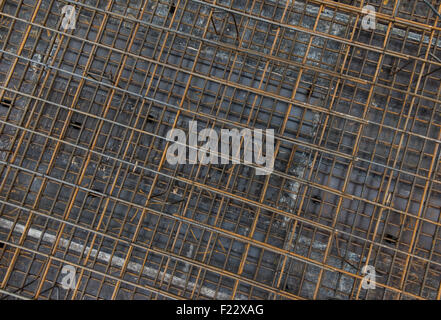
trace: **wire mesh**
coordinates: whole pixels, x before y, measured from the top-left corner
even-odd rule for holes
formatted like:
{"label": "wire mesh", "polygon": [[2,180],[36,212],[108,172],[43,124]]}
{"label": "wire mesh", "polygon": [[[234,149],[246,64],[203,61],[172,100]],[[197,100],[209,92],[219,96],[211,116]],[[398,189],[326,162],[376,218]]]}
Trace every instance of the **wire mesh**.
{"label": "wire mesh", "polygon": [[[377,0],[336,1],[324,0],[158,0],[63,0],[2,0],[0,10],[0,299],[28,298],[33,299],[440,299],[441,249],[440,241],[441,177],[440,161],[441,123],[440,95],[441,43],[439,13],[441,2]],[[242,164],[202,164],[170,165],[164,157],[170,143],[165,136],[170,129],[188,130],[188,121],[198,121],[199,129],[275,128],[275,167],[271,175],[256,176],[254,167]],[[75,266],[77,283],[68,291],[60,285],[65,265]],[[364,30],[361,26],[366,3],[376,10],[376,29]],[[77,15],[75,29],[63,28],[63,6],[74,6]],[[376,267],[376,289],[363,289],[364,265]]]}

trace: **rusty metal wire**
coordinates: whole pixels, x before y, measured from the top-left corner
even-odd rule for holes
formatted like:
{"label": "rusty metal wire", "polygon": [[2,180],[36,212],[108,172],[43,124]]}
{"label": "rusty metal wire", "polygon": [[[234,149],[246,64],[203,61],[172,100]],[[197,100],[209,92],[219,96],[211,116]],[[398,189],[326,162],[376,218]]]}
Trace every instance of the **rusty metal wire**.
{"label": "rusty metal wire", "polygon": [[[441,295],[441,180],[440,155],[441,131],[440,86],[441,50],[440,1],[361,0],[347,1],[315,0],[287,1],[123,0],[2,0],[0,10],[0,299],[440,299]],[[171,143],[164,137],[170,128],[186,130],[191,119],[204,128],[275,128],[275,165],[273,174],[259,177],[251,165],[170,165],[163,156]],[[364,30],[361,26],[364,5],[370,4],[376,9],[376,29]],[[66,290],[60,285],[65,265],[76,267],[76,286]],[[376,289],[363,289],[363,268],[367,265],[376,267]],[[75,29],[63,28],[63,6],[74,6],[77,16]]]}

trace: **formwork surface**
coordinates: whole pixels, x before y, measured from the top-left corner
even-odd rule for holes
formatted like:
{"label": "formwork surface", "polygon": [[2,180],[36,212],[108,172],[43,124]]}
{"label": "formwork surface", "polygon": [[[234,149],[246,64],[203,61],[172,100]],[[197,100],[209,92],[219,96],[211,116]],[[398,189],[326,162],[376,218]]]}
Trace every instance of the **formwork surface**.
{"label": "formwork surface", "polygon": [[[236,0],[130,0],[64,0],[2,0],[0,8],[0,299],[440,299],[441,266],[441,172],[440,165],[441,117],[440,99],[441,31],[440,17],[424,1]],[[202,164],[170,165],[163,156],[171,143],[164,138],[172,127],[187,131],[189,120],[198,121],[199,129],[275,129],[275,167],[271,175],[257,175],[254,166],[241,164]],[[375,31],[361,28],[363,5],[374,5],[377,13]],[[75,30],[62,28],[64,5],[76,6],[77,21]],[[376,288],[367,290],[362,287],[364,265],[376,267]],[[76,287],[66,290],[61,285],[66,264],[76,268]],[[429,1],[439,12],[441,1]]]}

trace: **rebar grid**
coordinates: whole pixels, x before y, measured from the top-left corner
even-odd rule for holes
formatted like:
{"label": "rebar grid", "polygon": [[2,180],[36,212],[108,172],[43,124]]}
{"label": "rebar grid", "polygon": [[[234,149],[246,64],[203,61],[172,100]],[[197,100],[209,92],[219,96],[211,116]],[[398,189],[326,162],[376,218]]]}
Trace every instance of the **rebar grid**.
{"label": "rebar grid", "polygon": [[[35,299],[439,299],[441,295],[441,223],[440,114],[441,26],[438,15],[423,1],[388,0],[352,1],[309,0],[284,1],[120,0],[2,0],[0,10],[0,299],[30,298]],[[177,128],[187,131],[190,120],[197,120],[201,128],[272,128],[276,129],[275,166],[272,175],[257,176],[252,165],[170,165],[164,157],[170,142],[165,139],[168,129]],[[360,28],[365,4],[376,7],[377,29],[367,31]],[[76,266],[76,287],[67,291],[59,285],[64,265]],[[74,31],[61,28],[64,5],[75,5],[78,20]],[[377,272],[376,289],[362,289],[364,265],[373,265]],[[440,13],[441,1],[430,2]]]}

